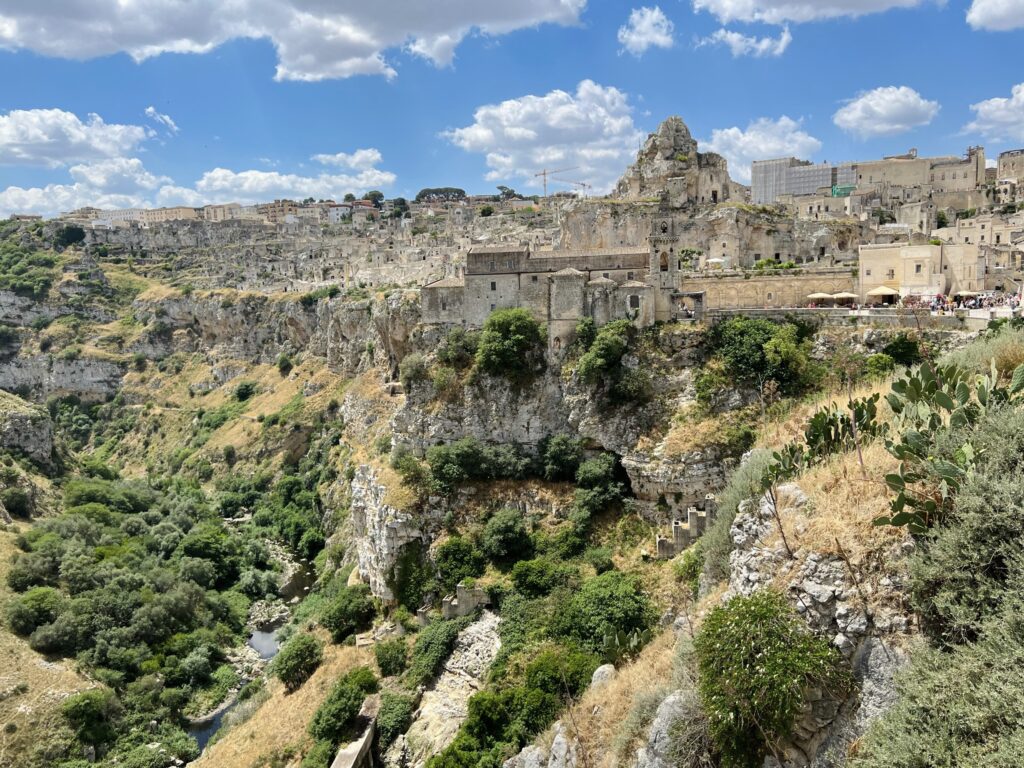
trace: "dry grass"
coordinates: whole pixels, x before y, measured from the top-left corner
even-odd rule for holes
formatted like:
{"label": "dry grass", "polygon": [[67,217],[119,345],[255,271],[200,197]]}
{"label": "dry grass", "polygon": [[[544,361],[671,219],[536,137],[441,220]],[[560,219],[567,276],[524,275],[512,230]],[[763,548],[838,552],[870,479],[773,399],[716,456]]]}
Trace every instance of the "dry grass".
{"label": "dry grass", "polygon": [[[585,759],[582,764],[595,768],[615,768],[620,765],[619,757],[613,747],[622,727],[626,723],[638,697],[662,685],[669,685],[675,650],[675,635],[670,631],[665,631],[656,637],[633,662],[620,668],[615,676],[608,684],[586,692],[579,701],[563,714],[561,720],[571,735],[578,736]],[[538,740],[549,743],[554,735],[550,729]]]}
{"label": "dry grass", "polygon": [[361,665],[372,666],[373,654],[369,649],[332,645],[328,642],[324,650],[324,661],[315,673],[298,691],[288,694],[279,680],[271,679],[267,683],[270,696],[247,721],[231,729],[191,765],[195,768],[250,768],[260,764],[260,758],[290,746],[305,750],[313,743],[305,730],[314,714],[338,679],[352,669]]}
{"label": "dry grass", "polygon": [[681,409],[674,416],[668,431],[660,443],[659,454],[665,458],[677,458],[691,452],[701,450],[710,446],[722,444],[729,429],[747,424],[757,431],[760,425],[756,407],[750,407],[718,414],[705,414],[699,406],[689,405]]}
{"label": "dry grass", "polygon": [[[35,745],[42,743],[62,722],[59,712],[60,703],[70,694],[95,686],[93,682],[77,673],[69,660],[51,661],[30,649],[26,641],[14,635],[4,626],[0,628],[0,723],[13,725],[17,728],[11,734],[5,729],[0,732],[0,768],[14,768],[21,764],[19,756],[27,755]],[[12,557],[17,550],[15,543],[16,534],[12,532],[0,532],[0,607],[13,597],[6,580]],[[23,693],[15,693],[19,686],[26,686]]]}
{"label": "dry grass", "polygon": [[[836,405],[845,408],[849,398],[845,390],[838,392],[833,390],[815,394],[790,406],[782,416],[769,419],[758,431],[758,438],[754,447],[775,449],[789,442],[802,441],[806,424],[816,411],[831,405]],[[853,389],[853,399],[861,399],[877,393],[882,394],[878,406],[878,418],[881,423],[889,419],[891,413],[883,397],[890,391],[891,380],[885,379],[859,385]]]}

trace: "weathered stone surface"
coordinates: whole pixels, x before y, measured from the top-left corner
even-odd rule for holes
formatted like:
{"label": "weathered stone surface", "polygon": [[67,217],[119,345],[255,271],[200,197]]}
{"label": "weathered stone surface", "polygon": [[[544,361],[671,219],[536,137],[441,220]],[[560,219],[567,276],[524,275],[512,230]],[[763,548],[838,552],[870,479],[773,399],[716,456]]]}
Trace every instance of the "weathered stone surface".
{"label": "weathered stone surface", "polygon": [[103,401],[113,396],[120,386],[123,370],[119,364],[105,360],[86,358],[68,359],[54,358],[48,355],[14,358],[0,363],[0,389],[31,393],[34,399],[42,400],[54,395],[75,395],[87,402]]}
{"label": "weathered stone surface", "polygon": [[604,685],[614,679],[616,672],[615,666],[611,664],[604,664],[596,669],[592,676],[590,684],[592,688]]}
{"label": "weathered stone surface", "polygon": [[421,768],[429,757],[443,750],[454,738],[467,714],[468,699],[481,688],[487,671],[500,649],[501,644],[498,634],[499,616],[489,611],[484,611],[480,619],[470,625],[460,633],[454,650],[437,680],[423,695],[415,720],[406,733],[405,745],[410,767]]}
{"label": "weathered stone surface", "polygon": [[48,413],[40,407],[31,404],[12,394],[0,390],[0,447],[22,453],[35,462],[42,465],[49,465],[52,459],[53,443],[53,425]]}
{"label": "weathered stone surface", "polygon": [[687,696],[683,691],[675,691],[667,696],[659,706],[649,729],[645,745],[637,751],[636,768],[673,768],[674,764],[671,755],[671,731],[677,720],[687,715],[690,709],[684,702]]}

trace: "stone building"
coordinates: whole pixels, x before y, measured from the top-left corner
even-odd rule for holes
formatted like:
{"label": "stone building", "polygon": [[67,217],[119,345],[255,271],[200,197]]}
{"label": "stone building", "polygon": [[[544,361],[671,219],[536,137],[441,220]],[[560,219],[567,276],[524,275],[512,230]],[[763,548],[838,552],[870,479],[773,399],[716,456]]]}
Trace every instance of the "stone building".
{"label": "stone building", "polygon": [[861,245],[860,250],[859,283],[860,301],[864,303],[879,299],[879,291],[894,291],[890,297],[929,299],[937,295],[952,296],[978,293],[986,288],[986,261],[977,244],[944,244],[911,245],[904,242],[885,245]]}
{"label": "stone building", "polygon": [[1024,178],[1024,149],[1016,149],[1003,152],[998,156],[997,167],[997,180],[1011,180],[1018,183]]}

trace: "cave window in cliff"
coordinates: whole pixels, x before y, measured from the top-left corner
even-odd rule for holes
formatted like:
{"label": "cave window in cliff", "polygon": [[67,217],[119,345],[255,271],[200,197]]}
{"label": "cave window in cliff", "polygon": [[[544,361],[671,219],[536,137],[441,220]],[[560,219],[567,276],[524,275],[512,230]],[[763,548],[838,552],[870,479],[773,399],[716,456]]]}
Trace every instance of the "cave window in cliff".
{"label": "cave window in cliff", "polygon": [[667,272],[669,268],[668,254],[665,252],[660,253],[660,272]]}

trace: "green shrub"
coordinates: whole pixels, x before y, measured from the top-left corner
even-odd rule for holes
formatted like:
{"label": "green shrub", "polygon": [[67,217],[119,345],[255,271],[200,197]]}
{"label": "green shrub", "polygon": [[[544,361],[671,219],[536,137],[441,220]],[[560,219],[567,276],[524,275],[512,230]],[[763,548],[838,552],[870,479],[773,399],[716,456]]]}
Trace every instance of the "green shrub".
{"label": "green shrub", "polygon": [[256,393],[256,383],[249,381],[243,381],[236,386],[234,393],[235,399],[240,402],[243,402],[251,398]]}
{"label": "green shrub", "polygon": [[618,366],[628,347],[632,326],[628,320],[618,320],[607,324],[600,328],[587,352],[580,357],[577,367],[578,374],[586,382],[592,384],[597,383],[603,375],[610,373]]}
{"label": "green shrub", "polygon": [[824,639],[813,635],[780,594],[763,590],[749,597],[734,597],[728,603],[711,609],[694,642],[699,668],[699,691],[710,725],[710,732],[726,768],[758,765],[779,740],[788,737],[804,702],[804,691],[809,685],[819,686],[838,697],[850,687],[851,679],[836,650]]}
{"label": "green shrub", "polygon": [[482,575],[486,567],[486,560],[472,542],[460,536],[453,536],[437,547],[435,554],[435,562],[438,572],[438,580],[442,587],[450,593],[460,581]]}
{"label": "green shrub", "polygon": [[479,334],[474,331],[468,331],[460,327],[449,329],[445,338],[440,344],[436,353],[438,361],[457,370],[468,368],[474,362],[479,343]]}
{"label": "green shrub", "polygon": [[754,450],[746,461],[731,472],[724,488],[717,496],[717,508],[712,520],[700,541],[703,558],[703,576],[711,583],[718,583],[727,579],[729,574],[729,556],[733,546],[730,529],[739,506],[743,501],[759,497],[762,492],[762,480],[765,470],[772,459],[771,452],[766,450]]}
{"label": "green shrub", "polygon": [[923,358],[918,340],[905,332],[900,332],[888,343],[883,348],[882,353],[892,359],[894,363],[903,366],[910,366],[921,362]]}
{"label": "green shrub", "polygon": [[531,374],[542,361],[545,344],[544,332],[542,326],[527,309],[500,309],[492,313],[485,322],[480,338],[475,358],[477,367],[485,373],[496,376],[504,376],[511,379],[520,379]]}
{"label": "green shrub", "polygon": [[326,606],[320,618],[320,622],[331,634],[334,643],[340,643],[353,633],[366,629],[375,615],[375,609],[368,586],[356,585],[342,589],[336,598]]}
{"label": "green shrub", "polygon": [[122,714],[121,704],[114,692],[103,688],[94,688],[73,695],[65,699],[61,705],[61,712],[68,724],[74,731],[79,741],[85,744],[98,746],[112,741],[115,735],[114,727]]}
{"label": "green shrub", "polygon": [[589,685],[594,672],[601,662],[600,658],[595,654],[564,646],[549,646],[540,651],[525,667],[525,682],[527,687],[553,694],[564,700],[574,699],[584,692]]}
{"label": "green shrub", "polygon": [[381,695],[381,702],[376,721],[378,737],[378,749],[382,754],[395,740],[400,735],[406,732],[411,724],[414,711],[414,702],[413,697],[386,691]]}
{"label": "green shrub", "polygon": [[483,554],[493,562],[502,563],[514,562],[529,556],[532,551],[532,541],[527,530],[521,513],[511,508],[505,508],[495,513],[485,524],[480,547]]}
{"label": "green shrub", "polygon": [[31,497],[26,490],[20,487],[10,487],[0,491],[0,503],[12,517],[30,518],[33,508]]}
{"label": "green shrub", "polygon": [[277,367],[281,376],[287,376],[294,367],[291,359],[286,353],[281,353],[277,360]]}
{"label": "green shrub", "polygon": [[673,567],[677,580],[686,585],[691,597],[695,598],[698,592],[700,575],[704,564],[704,555],[700,539],[688,548],[673,561]]}
{"label": "green shrub", "polygon": [[457,390],[458,384],[458,375],[455,369],[448,366],[438,366],[433,372],[431,377],[434,393],[436,397],[443,397],[451,395]]}
{"label": "green shrub", "polygon": [[879,353],[868,356],[865,363],[865,372],[866,376],[872,379],[881,379],[886,377],[894,371],[895,367],[895,361],[888,355],[883,353]]}
{"label": "green shrub", "polygon": [[648,597],[637,580],[618,571],[608,571],[588,580],[571,597],[559,615],[553,617],[552,634],[576,641],[582,649],[598,653],[604,650],[605,638],[620,633],[628,634],[646,631],[654,622],[654,609]]}
{"label": "green shrub", "polygon": [[767,319],[738,317],[715,325],[709,332],[709,344],[723,360],[726,374],[746,385],[761,388],[769,381],[775,382],[781,392],[788,394],[798,394],[813,384],[816,376],[815,368],[809,358],[810,344],[805,330],[793,323],[775,323]]}
{"label": "green shrub", "polygon": [[307,730],[314,739],[336,745],[345,737],[352,735],[352,730],[367,694],[346,680],[342,680],[332,690],[326,699],[317,710]]}
{"label": "green shrub", "polygon": [[403,358],[399,365],[399,378],[406,392],[412,392],[416,386],[430,379],[428,367],[424,356],[418,353],[411,353]]}
{"label": "green shrub", "polygon": [[567,584],[577,573],[571,565],[557,564],[548,559],[540,558],[532,560],[524,560],[516,563],[511,572],[512,581],[518,591],[530,597],[539,597],[548,594],[555,588]]}
{"label": "green shrub", "polygon": [[7,619],[12,631],[19,635],[26,636],[31,634],[37,627],[54,622],[63,609],[65,602],[63,595],[57,590],[51,587],[34,587],[10,602],[7,608]]}
{"label": "green shrub", "polygon": [[429,684],[436,676],[454,648],[459,632],[468,622],[464,620],[441,620],[433,622],[420,631],[412,650],[412,656],[406,680],[410,688]]}
{"label": "green shrub", "polygon": [[[946,521],[921,540],[910,560],[910,599],[924,630],[937,643],[944,645],[976,640],[985,620],[1001,611],[1002,603],[1014,593],[1009,584],[1024,583],[1024,503],[1020,491],[1024,482],[1024,411],[1000,409],[985,417],[972,441],[979,458],[974,471],[956,496],[952,512]],[[949,438],[956,444],[960,438]]]}
{"label": "green shrub", "polygon": [[406,669],[408,650],[404,639],[398,638],[393,640],[379,642],[374,647],[375,658],[382,677],[392,677],[400,674]]}
{"label": "green shrub", "polygon": [[1017,583],[1015,594],[999,615],[987,620],[981,629],[979,641],[946,652],[930,648],[914,650],[910,665],[897,676],[898,697],[892,708],[874,722],[859,744],[857,754],[847,763],[852,768],[923,768],[933,766],[1020,766],[1024,737],[1024,626],[1020,619],[1024,611],[1019,599],[1021,583]]}
{"label": "green shrub", "polygon": [[322,662],[323,656],[322,643],[312,635],[305,632],[294,636],[283,645],[272,663],[272,671],[284,684],[288,691],[295,691],[309,678]]}
{"label": "green shrub", "polygon": [[612,570],[614,566],[611,549],[607,547],[595,547],[589,549],[584,552],[584,561],[591,565],[598,574]]}
{"label": "green shrub", "polygon": [[583,458],[582,447],[579,441],[567,435],[561,434],[548,437],[541,443],[540,450],[543,478],[549,481],[565,481],[573,479]]}
{"label": "green shrub", "polygon": [[334,744],[329,741],[316,741],[313,746],[303,759],[300,768],[328,768],[333,760],[337,751]]}

